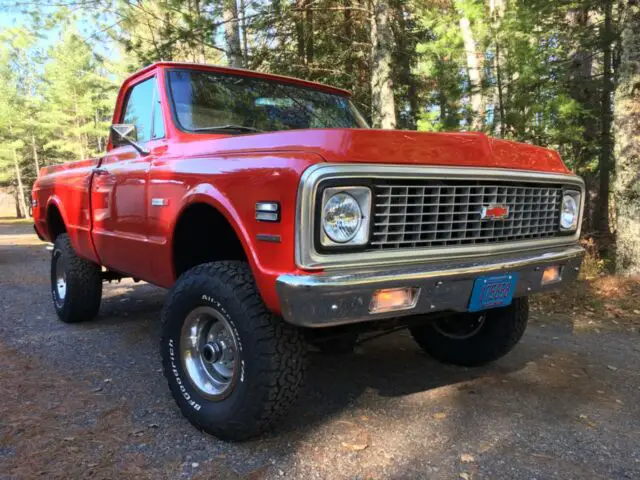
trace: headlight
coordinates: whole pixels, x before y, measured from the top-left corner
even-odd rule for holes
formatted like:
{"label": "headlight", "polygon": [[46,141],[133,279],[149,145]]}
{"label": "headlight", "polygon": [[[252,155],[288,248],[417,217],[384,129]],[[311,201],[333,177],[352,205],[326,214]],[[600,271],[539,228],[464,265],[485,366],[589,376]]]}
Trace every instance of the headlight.
{"label": "headlight", "polygon": [[560,221],[560,226],[562,230],[571,231],[577,229],[579,215],[580,193],[571,191],[569,192],[565,192],[562,201]]}
{"label": "headlight", "polygon": [[365,245],[368,241],[369,231],[369,214],[371,207],[371,190],[366,187],[332,187],[324,190],[322,199],[321,222],[322,230],[320,238],[322,246]]}

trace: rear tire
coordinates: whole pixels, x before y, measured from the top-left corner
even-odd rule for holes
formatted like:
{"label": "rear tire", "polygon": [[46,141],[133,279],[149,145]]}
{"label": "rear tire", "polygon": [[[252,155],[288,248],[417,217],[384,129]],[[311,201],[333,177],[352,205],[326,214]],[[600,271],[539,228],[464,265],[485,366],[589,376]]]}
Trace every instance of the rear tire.
{"label": "rear tire", "polygon": [[51,261],[51,290],[54,306],[59,319],[66,323],[75,323],[93,319],[98,313],[101,301],[102,291],[102,282],[100,266],[77,256],[73,248],[68,234],[59,234],[55,241]]}
{"label": "rear tire", "polygon": [[304,376],[306,347],[301,331],[268,311],[259,294],[249,267],[245,262],[225,261],[205,264],[192,268],[180,277],[168,295],[162,314],[162,336],[160,346],[165,375],[171,392],[181,411],[192,424],[206,432],[225,440],[242,441],[257,435],[266,430],[285,414],[296,399]]}
{"label": "rear tire", "polygon": [[464,366],[479,366],[493,361],[505,355],[512,350],[522,337],[527,326],[529,309],[527,298],[517,298],[511,305],[482,312],[455,314],[440,320],[436,320],[424,325],[410,328],[411,333],[418,344],[429,356],[441,362]]}

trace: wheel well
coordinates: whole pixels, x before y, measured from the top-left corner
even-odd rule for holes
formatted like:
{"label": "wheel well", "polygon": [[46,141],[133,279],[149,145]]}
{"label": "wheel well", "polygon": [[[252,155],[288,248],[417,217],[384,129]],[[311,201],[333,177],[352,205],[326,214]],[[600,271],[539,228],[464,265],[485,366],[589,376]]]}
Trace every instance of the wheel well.
{"label": "wheel well", "polygon": [[47,225],[49,236],[51,241],[55,241],[57,237],[61,234],[67,232],[66,227],[62,216],[57,206],[52,205],[48,208],[47,215]]}
{"label": "wheel well", "polygon": [[181,215],[176,225],[173,238],[173,264],[176,277],[193,267],[200,264],[216,261],[229,260],[248,260],[240,240],[234,230],[224,216],[216,209],[206,204],[194,204],[186,209]]}

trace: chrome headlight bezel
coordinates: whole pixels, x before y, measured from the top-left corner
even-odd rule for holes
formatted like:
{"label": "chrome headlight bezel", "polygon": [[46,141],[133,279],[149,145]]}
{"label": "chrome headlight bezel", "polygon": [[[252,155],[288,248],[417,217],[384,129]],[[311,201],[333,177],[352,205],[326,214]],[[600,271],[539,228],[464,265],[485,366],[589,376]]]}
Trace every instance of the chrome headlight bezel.
{"label": "chrome headlight bezel", "polygon": [[[569,233],[577,231],[579,224],[581,212],[581,192],[576,190],[565,190],[561,199],[559,225],[561,231]],[[570,222],[566,222],[565,211],[565,205],[569,205],[573,211],[573,217]]]}
{"label": "chrome headlight bezel", "polygon": [[[321,200],[318,205],[319,217],[319,223],[317,231],[319,235],[318,244],[321,248],[334,249],[349,247],[361,247],[367,245],[369,241],[370,229],[370,220],[372,197],[372,192],[370,188],[365,186],[330,186],[322,190]],[[360,211],[360,220],[355,232],[350,238],[344,241],[339,241],[334,238],[327,232],[325,207],[330,200],[340,195],[344,195],[354,200]]]}

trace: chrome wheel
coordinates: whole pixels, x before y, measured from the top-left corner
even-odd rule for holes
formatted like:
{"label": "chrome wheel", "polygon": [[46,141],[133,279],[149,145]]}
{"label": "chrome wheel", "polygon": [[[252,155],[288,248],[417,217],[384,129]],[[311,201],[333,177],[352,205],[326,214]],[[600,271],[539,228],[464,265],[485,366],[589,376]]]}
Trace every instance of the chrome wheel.
{"label": "chrome wheel", "polygon": [[64,303],[67,291],[67,286],[66,263],[59,251],[54,258],[54,283],[53,287],[56,304],[60,306]]}
{"label": "chrome wheel", "polygon": [[221,312],[210,306],[202,306],[193,310],[187,317],[183,325],[181,333],[180,350],[181,361],[191,383],[206,397],[213,400],[221,400],[231,393],[237,374],[238,344],[233,329],[228,321]]}
{"label": "chrome wheel", "polygon": [[471,337],[477,334],[483,326],[486,320],[486,314],[477,314],[467,313],[469,314],[457,315],[448,317],[435,321],[433,325],[434,329],[444,336],[454,339],[463,340]]}

